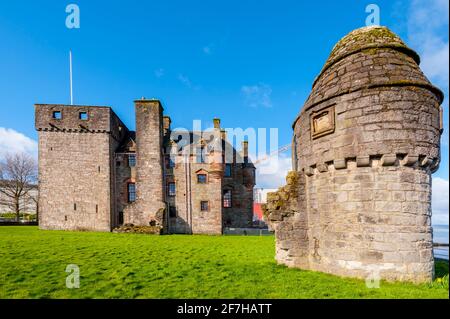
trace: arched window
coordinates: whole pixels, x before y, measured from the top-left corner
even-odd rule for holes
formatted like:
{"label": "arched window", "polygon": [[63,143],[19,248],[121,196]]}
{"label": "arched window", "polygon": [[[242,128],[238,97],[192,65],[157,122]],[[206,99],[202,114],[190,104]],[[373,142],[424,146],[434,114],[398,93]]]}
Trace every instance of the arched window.
{"label": "arched window", "polygon": [[231,208],[232,206],[232,190],[224,190],[223,197],[223,207],[226,208]]}

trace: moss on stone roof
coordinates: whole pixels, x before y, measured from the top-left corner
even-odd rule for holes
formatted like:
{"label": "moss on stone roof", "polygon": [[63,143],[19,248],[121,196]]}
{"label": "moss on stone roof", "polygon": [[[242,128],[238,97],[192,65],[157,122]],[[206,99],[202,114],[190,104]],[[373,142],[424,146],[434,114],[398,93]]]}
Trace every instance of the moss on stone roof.
{"label": "moss on stone roof", "polygon": [[418,65],[420,62],[420,57],[415,51],[411,49],[394,33],[386,27],[378,26],[370,26],[354,30],[342,38],[334,47],[330,55],[321,72],[314,82],[314,85],[317,80],[324,71],[337,62],[348,56],[362,51],[375,53],[377,48],[392,48],[402,52],[412,57]]}

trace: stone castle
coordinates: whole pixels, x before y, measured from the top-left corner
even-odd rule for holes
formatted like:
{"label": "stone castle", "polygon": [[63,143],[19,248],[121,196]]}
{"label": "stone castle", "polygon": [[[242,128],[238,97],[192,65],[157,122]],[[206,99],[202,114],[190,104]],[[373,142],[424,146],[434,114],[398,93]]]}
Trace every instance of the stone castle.
{"label": "stone castle", "polygon": [[163,115],[163,108],[159,100],[147,100],[143,98],[135,102],[136,122],[136,132],[130,131],[117,116],[110,107],[57,105],[39,104],[35,106],[35,119],[39,137],[39,189],[40,229],[110,231],[124,224],[156,228],[161,233],[210,234],[222,234],[225,227],[243,228],[251,226],[253,214],[253,190],[255,183],[255,167],[248,159],[248,142],[243,142],[243,150],[239,153],[227,142],[226,131],[221,128],[219,119],[214,119],[214,129],[209,132],[171,131],[171,118]]}
{"label": "stone castle", "polygon": [[312,92],[294,123],[293,157],[294,171],[288,175],[287,184],[277,192],[269,194],[265,213],[276,232],[276,259],[280,264],[352,277],[421,282],[430,282],[434,274],[431,217],[431,174],[437,170],[440,162],[440,137],[443,131],[442,110],[443,93],[430,83],[419,68],[420,57],[404,44],[400,38],[384,27],[366,27],[352,32],[337,43],[321,72],[314,82]]}

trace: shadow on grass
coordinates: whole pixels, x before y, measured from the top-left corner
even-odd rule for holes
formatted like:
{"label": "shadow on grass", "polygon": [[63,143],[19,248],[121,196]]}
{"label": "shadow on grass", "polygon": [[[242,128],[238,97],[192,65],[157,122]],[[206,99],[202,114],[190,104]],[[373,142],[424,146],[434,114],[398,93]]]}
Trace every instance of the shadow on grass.
{"label": "shadow on grass", "polygon": [[449,274],[449,262],[448,260],[440,259],[436,259],[435,262],[435,276],[436,278],[440,278],[445,276]]}

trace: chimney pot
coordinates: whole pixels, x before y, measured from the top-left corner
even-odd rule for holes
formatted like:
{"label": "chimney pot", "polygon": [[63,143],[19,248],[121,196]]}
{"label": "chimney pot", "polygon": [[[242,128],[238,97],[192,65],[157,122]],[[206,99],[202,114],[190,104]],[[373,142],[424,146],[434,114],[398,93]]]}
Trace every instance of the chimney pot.
{"label": "chimney pot", "polygon": [[215,130],[216,129],[220,129],[221,121],[219,118],[214,118],[213,120]]}

